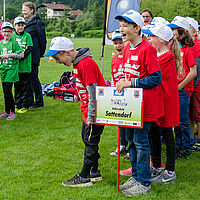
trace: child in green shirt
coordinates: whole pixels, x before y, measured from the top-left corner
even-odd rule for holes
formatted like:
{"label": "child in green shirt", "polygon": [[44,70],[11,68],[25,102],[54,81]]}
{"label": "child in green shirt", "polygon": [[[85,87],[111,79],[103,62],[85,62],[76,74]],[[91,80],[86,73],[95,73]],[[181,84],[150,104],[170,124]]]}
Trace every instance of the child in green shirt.
{"label": "child in green shirt", "polygon": [[0,62],[1,78],[4,96],[5,104],[5,112],[1,113],[0,114],[0,118],[7,118],[7,120],[12,120],[16,118],[15,107],[14,101],[12,93],[12,89],[13,83],[17,82],[19,79],[18,70],[19,72],[19,59],[23,58],[24,56],[23,51],[16,41],[13,39],[11,37],[13,31],[13,27],[11,23],[7,22],[3,22],[1,29],[1,32],[4,38],[0,43]]}
{"label": "child in green shirt", "polygon": [[13,32],[12,37],[18,42],[19,46],[23,49],[24,53],[24,57],[23,58],[19,60],[19,81],[14,84],[15,88],[15,103],[17,107],[16,110],[17,113],[24,113],[28,111],[29,104],[28,101],[28,92],[30,88],[30,83],[29,83],[31,68],[31,53],[33,46],[33,44],[32,39],[30,34],[26,32],[24,32],[25,22],[24,18],[19,16],[15,18],[14,23],[14,27],[15,31]]}

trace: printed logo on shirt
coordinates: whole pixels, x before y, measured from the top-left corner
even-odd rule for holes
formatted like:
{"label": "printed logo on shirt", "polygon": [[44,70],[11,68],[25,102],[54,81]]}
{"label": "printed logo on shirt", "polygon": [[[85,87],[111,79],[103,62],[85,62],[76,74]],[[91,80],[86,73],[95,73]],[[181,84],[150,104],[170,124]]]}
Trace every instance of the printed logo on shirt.
{"label": "printed logo on shirt", "polygon": [[183,57],[184,53],[185,52],[180,52],[180,56]]}
{"label": "printed logo on shirt", "polygon": [[135,90],[134,93],[134,95],[137,99],[140,95],[140,91],[139,90]]}
{"label": "printed logo on shirt", "polygon": [[133,56],[132,54],[131,59],[131,60],[136,61],[138,60],[138,56]]}
{"label": "printed logo on shirt", "polygon": [[81,82],[79,78],[76,78],[75,82],[76,81],[77,82]]}
{"label": "printed logo on shirt", "polygon": [[84,86],[80,83],[76,83],[77,87],[84,88]]}
{"label": "printed logo on shirt", "polygon": [[114,90],[114,96],[124,96],[124,90],[120,93],[117,92],[117,90]]}
{"label": "printed logo on shirt", "polygon": [[78,70],[77,69],[73,69],[73,72],[76,74],[78,74]]}
{"label": "printed logo on shirt", "polygon": [[104,89],[99,88],[98,93],[99,96],[104,96]]}
{"label": "printed logo on shirt", "polygon": [[135,63],[132,67],[133,69],[137,69],[141,66],[139,65],[137,65]]}
{"label": "printed logo on shirt", "polygon": [[86,92],[86,90],[79,90],[80,95],[81,94],[85,94]]}
{"label": "printed logo on shirt", "polygon": [[120,75],[123,75],[123,72],[119,72],[114,74],[114,78],[115,78]]}
{"label": "printed logo on shirt", "polygon": [[134,75],[139,77],[140,76],[140,72],[134,70],[129,68],[127,68],[126,67],[125,72],[127,72]]}

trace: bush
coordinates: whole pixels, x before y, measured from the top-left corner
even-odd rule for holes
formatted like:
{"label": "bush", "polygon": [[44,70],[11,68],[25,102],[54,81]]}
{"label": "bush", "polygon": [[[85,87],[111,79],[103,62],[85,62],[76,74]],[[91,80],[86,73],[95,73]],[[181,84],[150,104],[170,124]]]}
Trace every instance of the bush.
{"label": "bush", "polygon": [[62,36],[63,35],[62,32],[57,31],[54,31],[50,32],[46,32],[47,37],[53,37]]}
{"label": "bush", "polygon": [[103,36],[103,30],[90,30],[86,31],[83,31],[81,36],[83,37],[92,38],[90,37],[95,38],[99,38]]}

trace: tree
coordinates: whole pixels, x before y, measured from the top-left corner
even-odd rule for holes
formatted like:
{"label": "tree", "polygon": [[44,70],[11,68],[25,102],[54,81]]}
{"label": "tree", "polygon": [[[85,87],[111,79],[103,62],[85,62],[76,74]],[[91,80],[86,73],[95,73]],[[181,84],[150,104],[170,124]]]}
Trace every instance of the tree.
{"label": "tree", "polygon": [[7,6],[6,9],[6,20],[10,20],[8,21],[12,20],[20,14],[20,11],[16,8],[11,6]]}

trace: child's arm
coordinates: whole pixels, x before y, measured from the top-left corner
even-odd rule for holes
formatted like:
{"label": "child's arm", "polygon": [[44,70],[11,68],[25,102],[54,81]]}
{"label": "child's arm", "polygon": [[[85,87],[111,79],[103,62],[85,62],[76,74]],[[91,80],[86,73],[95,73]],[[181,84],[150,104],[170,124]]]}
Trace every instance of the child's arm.
{"label": "child's arm", "polygon": [[95,88],[97,85],[97,83],[92,83],[94,84],[90,84],[86,86],[86,88],[88,92],[89,98],[88,108],[88,112],[87,125],[94,124],[95,118]]}
{"label": "child's arm", "polygon": [[26,50],[24,52],[24,57],[20,59],[22,61],[23,60],[32,52],[33,46],[28,46]]}
{"label": "child's arm", "polygon": [[162,75],[161,71],[156,71],[158,72],[155,72],[151,74],[147,77],[141,78],[143,79],[136,78],[132,78],[131,81],[128,81],[124,79],[121,79],[121,80],[117,82],[116,87],[117,91],[120,93],[122,92],[123,88],[132,87],[144,88],[146,89],[153,88],[157,86],[161,83],[162,79]]}
{"label": "child's arm", "polygon": [[21,53],[17,53],[7,54],[1,55],[2,60],[3,59],[6,59],[11,58],[20,59],[24,57],[24,52],[19,52]]}
{"label": "child's arm", "polygon": [[196,69],[196,65],[192,65],[194,66],[190,67],[190,71],[183,81],[178,85],[178,90],[181,90],[182,89],[190,82],[196,77],[197,73]]}

